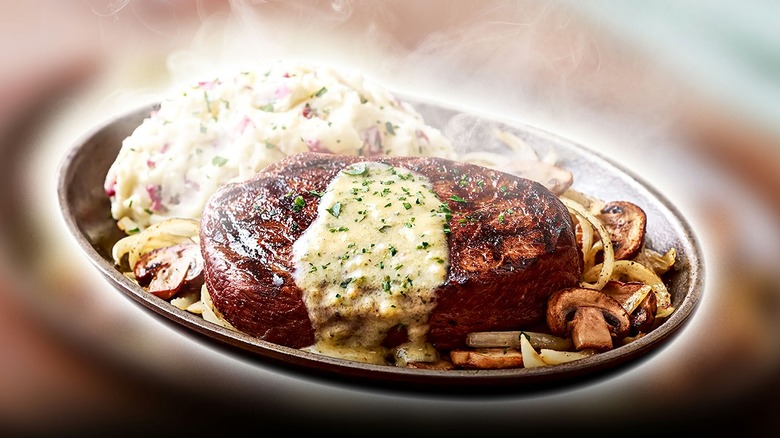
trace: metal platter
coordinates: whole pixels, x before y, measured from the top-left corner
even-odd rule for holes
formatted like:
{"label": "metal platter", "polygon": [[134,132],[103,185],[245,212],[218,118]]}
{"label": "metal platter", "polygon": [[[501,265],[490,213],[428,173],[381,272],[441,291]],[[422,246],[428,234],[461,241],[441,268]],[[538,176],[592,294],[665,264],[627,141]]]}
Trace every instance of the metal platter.
{"label": "metal platter", "polygon": [[554,152],[560,165],[574,174],[574,189],[605,200],[627,200],[642,206],[647,215],[647,243],[659,252],[675,247],[679,256],[673,270],[665,276],[676,311],[657,328],[642,338],[613,350],[570,363],[540,368],[495,370],[425,370],[366,364],[323,356],[270,343],[218,326],[146,292],[116,269],[111,256],[111,246],[123,236],[111,217],[109,199],[104,193],[103,184],[108,169],[116,157],[122,142],[147,116],[153,107],[140,108],[97,127],[75,144],[62,161],[58,183],[58,198],[66,222],[84,253],[117,291],[170,323],[172,329],[182,329],[233,354],[239,354],[266,364],[338,381],[400,389],[445,390],[523,391],[571,384],[614,371],[627,363],[652,359],[653,352],[682,328],[693,313],[702,296],[704,275],[701,252],[693,231],[677,209],[648,183],[610,159],[560,137],[533,127],[460,111],[437,104],[416,101],[412,98],[406,100],[414,105],[428,123],[441,129],[453,142],[459,152],[499,148],[491,134],[494,127],[510,132],[541,153]]}

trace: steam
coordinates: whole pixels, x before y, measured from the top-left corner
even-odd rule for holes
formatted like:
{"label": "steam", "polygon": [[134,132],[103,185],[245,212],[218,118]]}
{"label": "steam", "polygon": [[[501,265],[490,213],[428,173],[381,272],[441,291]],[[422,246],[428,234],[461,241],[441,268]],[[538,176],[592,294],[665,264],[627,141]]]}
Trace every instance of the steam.
{"label": "steam", "polygon": [[115,20],[119,19],[117,14],[130,4],[132,0],[86,0],[86,3],[91,6],[91,12],[102,18],[111,18]]}

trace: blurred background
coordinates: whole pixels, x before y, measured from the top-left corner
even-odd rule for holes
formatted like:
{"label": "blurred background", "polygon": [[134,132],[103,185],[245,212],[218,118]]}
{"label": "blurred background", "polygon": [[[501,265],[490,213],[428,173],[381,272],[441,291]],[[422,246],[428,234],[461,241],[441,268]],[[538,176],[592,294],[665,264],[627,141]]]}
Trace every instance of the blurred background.
{"label": "blurred background", "polygon": [[[780,43],[780,3],[771,0],[733,1],[412,1],[138,0],[0,1],[0,177],[0,431],[2,435],[209,434],[239,426],[259,431],[338,431],[343,434],[416,434],[420,432],[561,431],[614,427],[642,435],[684,431],[728,431],[775,437],[780,427],[780,311]],[[64,225],[55,192],[59,166],[70,148],[97,126],[129,110],[162,99],[173,86],[249,63],[282,58],[353,68],[391,89],[440,103],[534,125],[610,157],[643,177],[670,200],[692,226],[704,252],[706,276],[702,302],[682,332],[651,358],[596,382],[529,394],[470,398],[398,393],[313,380],[217,350],[171,327],[114,290],[91,266]]]}

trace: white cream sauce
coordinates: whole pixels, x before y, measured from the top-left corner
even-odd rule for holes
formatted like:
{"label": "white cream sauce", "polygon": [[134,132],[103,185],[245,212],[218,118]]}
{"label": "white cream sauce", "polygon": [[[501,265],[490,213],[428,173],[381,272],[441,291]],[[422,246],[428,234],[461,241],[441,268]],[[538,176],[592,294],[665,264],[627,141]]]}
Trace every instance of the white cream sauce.
{"label": "white cream sauce", "polygon": [[373,162],[360,162],[345,168],[330,182],[319,203],[317,218],[293,245],[294,279],[300,289],[316,334],[317,345],[309,349],[331,356],[345,356],[365,362],[383,362],[381,343],[388,332],[399,324],[405,326],[411,344],[424,344],[428,317],[434,305],[435,291],[446,280],[449,261],[447,238],[450,213],[447,204],[438,199],[426,177],[406,169]]}

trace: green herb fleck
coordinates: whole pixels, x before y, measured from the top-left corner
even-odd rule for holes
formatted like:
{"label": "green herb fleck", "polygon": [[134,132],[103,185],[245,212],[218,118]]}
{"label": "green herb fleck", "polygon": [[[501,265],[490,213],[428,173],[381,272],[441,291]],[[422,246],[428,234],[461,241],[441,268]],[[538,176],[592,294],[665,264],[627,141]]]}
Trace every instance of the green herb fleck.
{"label": "green herb fleck", "polygon": [[227,163],[228,159],[224,157],[219,156],[215,156],[212,160],[212,163],[214,166],[221,167]]}
{"label": "green herb fleck", "polygon": [[387,132],[391,135],[395,135],[394,129],[393,125],[389,122],[386,122],[385,125]]}
{"label": "green herb fleck", "polygon": [[327,208],[326,211],[327,211],[332,215],[337,218],[339,217],[341,210],[341,204],[337,201],[331,208]]}
{"label": "green herb fleck", "polygon": [[462,203],[466,203],[467,201],[461,197],[457,195],[453,195],[448,199],[455,202]]}
{"label": "green herb fleck", "polygon": [[298,212],[302,210],[302,209],[305,205],[305,201],[303,197],[299,195],[294,199],[293,203],[293,207],[294,211]]}
{"label": "green herb fleck", "polygon": [[367,167],[363,164],[359,164],[348,167],[347,169],[342,170],[343,173],[354,176],[367,175],[367,171],[368,171]]}
{"label": "green herb fleck", "polygon": [[258,108],[259,110],[267,112],[273,112],[274,108],[272,103],[268,103],[268,104],[262,106]]}

